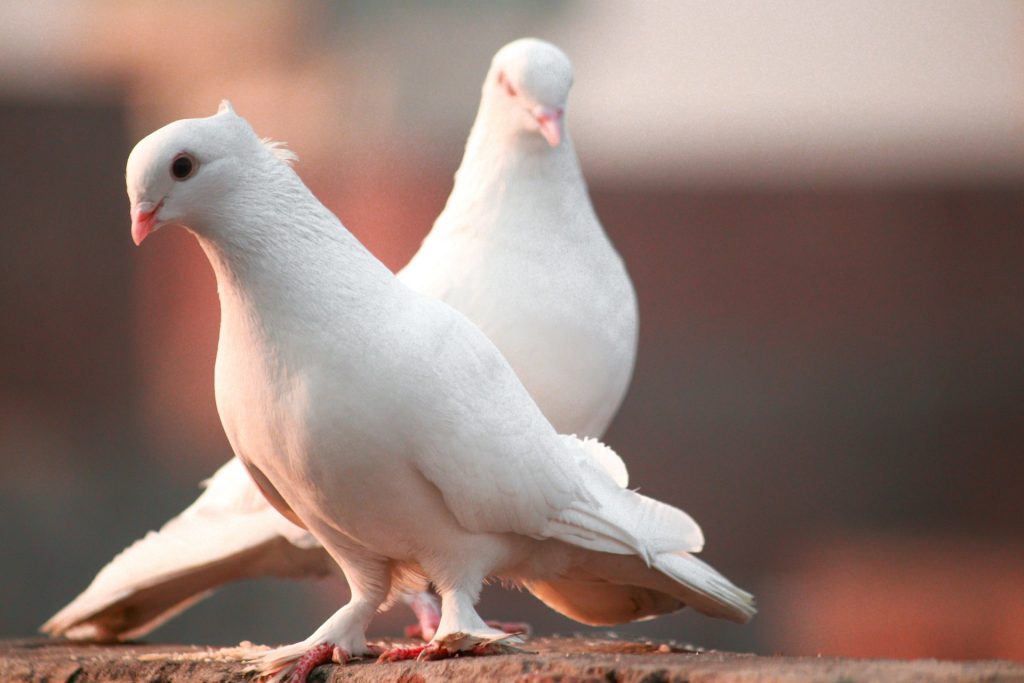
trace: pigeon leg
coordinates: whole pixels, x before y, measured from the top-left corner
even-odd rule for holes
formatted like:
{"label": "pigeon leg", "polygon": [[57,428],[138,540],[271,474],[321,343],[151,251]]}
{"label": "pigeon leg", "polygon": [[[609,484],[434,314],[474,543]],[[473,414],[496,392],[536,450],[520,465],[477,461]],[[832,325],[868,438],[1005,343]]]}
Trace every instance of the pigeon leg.
{"label": "pigeon leg", "polygon": [[421,638],[426,641],[432,640],[440,623],[441,611],[439,602],[433,595],[427,592],[422,592],[403,596],[403,600],[412,610],[416,616],[418,623],[406,627],[404,633],[407,638]]}
{"label": "pigeon leg", "polygon": [[263,652],[248,660],[250,671],[254,671],[276,683],[286,680],[290,683],[305,681],[307,676],[315,667],[336,659],[342,664],[352,657],[369,653],[365,640],[363,624],[368,622],[367,611],[372,615],[377,606],[370,607],[368,602],[354,598],[333,615],[312,635],[304,641]]}
{"label": "pigeon leg", "polygon": [[442,591],[442,616],[436,635],[426,646],[398,647],[387,650],[379,657],[378,662],[395,661],[409,659],[430,660],[461,656],[477,656],[523,652],[516,645],[523,641],[519,634],[510,634],[487,625],[475,611],[473,594],[465,590]]}
{"label": "pigeon leg", "polygon": [[466,634],[480,637],[485,640],[501,640],[509,638],[509,634],[489,626],[484,622],[475,609],[475,596],[469,591],[461,589],[444,590],[441,595],[442,601],[442,617],[436,633],[433,642],[449,639],[453,634]]}
{"label": "pigeon leg", "polygon": [[[404,595],[402,599],[412,610],[416,616],[418,623],[405,627],[404,634],[406,638],[419,638],[429,642],[434,636],[440,623],[441,611],[439,602],[431,593],[425,592]],[[486,620],[487,625],[509,634],[522,634],[529,635],[532,630],[530,624],[523,622],[505,622],[494,620]]]}
{"label": "pigeon leg", "polygon": [[286,680],[290,683],[302,683],[315,667],[332,660],[343,664],[351,658],[378,653],[366,643],[365,631],[377,610],[386,598],[390,585],[390,570],[385,562],[363,557],[357,562],[346,561],[342,566],[350,587],[352,596],[350,601],[333,615],[306,640],[260,653],[249,661],[252,670],[276,683]]}

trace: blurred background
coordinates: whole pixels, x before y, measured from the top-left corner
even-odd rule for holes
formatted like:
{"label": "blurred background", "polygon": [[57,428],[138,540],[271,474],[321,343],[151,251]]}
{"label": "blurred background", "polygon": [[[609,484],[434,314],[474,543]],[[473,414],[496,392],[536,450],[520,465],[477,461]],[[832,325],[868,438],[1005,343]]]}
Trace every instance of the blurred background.
{"label": "blurred background", "polygon": [[[576,79],[567,116],[598,213],[635,279],[641,310],[640,355],[632,388],[606,440],[623,455],[643,492],[683,507],[702,523],[708,539],[705,557],[759,598],[761,613],[748,627],[719,623],[686,613],[617,630],[759,653],[965,658],[1024,656],[1024,5],[1014,0],[699,2],[185,2],[6,0],[0,6],[0,300],[0,637],[25,637],[79,592],[114,553],[183,509],[197,495],[197,483],[231,456],[213,404],[213,366],[219,313],[213,276],[196,242],[184,230],[166,229],[137,250],[131,244],[122,168],[134,141],[172,119],[211,115],[223,96],[264,135],[287,141],[300,157],[297,172],[371,250],[396,270],[413,254],[447,197],[490,58],[503,43],[526,34],[553,40],[575,61]],[[206,643],[291,642],[306,636],[346,599],[342,584],[261,581],[228,587],[153,634],[150,640]],[[522,593],[487,589],[482,610],[491,618],[531,620],[538,632],[589,632]],[[374,634],[397,633],[410,615],[400,607],[375,621]]]}

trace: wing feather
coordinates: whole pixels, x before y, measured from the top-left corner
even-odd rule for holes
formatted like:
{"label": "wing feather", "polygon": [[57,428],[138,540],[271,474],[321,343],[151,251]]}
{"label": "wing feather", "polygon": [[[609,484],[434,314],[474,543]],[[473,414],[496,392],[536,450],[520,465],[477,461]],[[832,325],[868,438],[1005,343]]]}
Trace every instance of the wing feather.
{"label": "wing feather", "polygon": [[417,469],[440,490],[449,509],[462,526],[473,532],[514,532],[537,538],[544,538],[549,521],[575,502],[589,499],[586,490],[580,486],[582,463],[588,458],[581,452],[567,449],[495,346],[463,316],[442,302],[423,299],[423,325],[434,325],[433,336],[409,371],[431,373],[431,382],[412,381],[412,386],[431,387],[431,394],[421,393],[410,400],[420,400],[424,422],[416,432],[420,437],[415,445]]}
{"label": "wing feather", "polygon": [[422,319],[414,324],[433,332],[408,371],[432,373],[431,381],[411,381],[408,386],[431,387],[431,394],[411,392],[422,408],[406,414],[423,416],[414,447],[417,469],[439,489],[450,511],[462,526],[473,532],[513,532],[540,539],[553,537],[588,549],[617,554],[638,554],[649,564],[657,553],[700,550],[704,541],[699,525],[684,512],[624,488],[629,476],[620,457],[600,442],[557,434],[493,344],[463,316],[441,302],[423,300]]}

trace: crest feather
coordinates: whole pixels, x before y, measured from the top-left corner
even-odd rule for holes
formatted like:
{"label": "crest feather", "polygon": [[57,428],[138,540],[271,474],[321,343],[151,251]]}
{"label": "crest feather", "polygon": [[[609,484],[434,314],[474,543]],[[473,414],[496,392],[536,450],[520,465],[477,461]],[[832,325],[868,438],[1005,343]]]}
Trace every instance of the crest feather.
{"label": "crest feather", "polygon": [[292,150],[288,149],[285,142],[273,140],[269,138],[261,138],[261,143],[276,157],[290,166],[294,164],[299,158]]}

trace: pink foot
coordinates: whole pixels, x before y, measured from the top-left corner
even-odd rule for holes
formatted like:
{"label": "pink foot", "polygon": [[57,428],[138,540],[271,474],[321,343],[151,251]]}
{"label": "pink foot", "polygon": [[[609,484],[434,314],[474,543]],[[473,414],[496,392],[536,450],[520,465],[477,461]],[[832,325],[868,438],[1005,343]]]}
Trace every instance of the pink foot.
{"label": "pink foot", "polygon": [[288,679],[289,683],[306,683],[308,676],[316,667],[333,661],[342,664],[346,663],[350,658],[349,654],[343,650],[329,643],[323,643],[309,650],[296,661]]}
{"label": "pink foot", "polygon": [[425,641],[429,641],[433,638],[440,623],[441,614],[439,605],[436,599],[428,593],[419,593],[411,598],[408,603],[418,620],[417,624],[408,626],[403,630],[406,638],[420,638]]}
{"label": "pink foot", "polygon": [[522,650],[504,642],[504,638],[485,642],[462,634],[455,634],[438,642],[432,642],[424,645],[408,647],[395,647],[382,653],[378,659],[378,663],[402,661],[415,659],[421,661],[428,661],[463,656],[484,656],[522,652]]}
{"label": "pink foot", "polygon": [[[417,659],[422,652],[427,648],[427,644],[418,646],[406,647],[395,647],[384,651],[378,656],[377,663],[393,662]],[[416,627],[407,627],[411,629]]]}
{"label": "pink foot", "polygon": [[436,643],[425,644],[425,645],[406,647],[396,647],[382,653],[378,659],[378,663],[412,660],[428,661],[448,658],[458,655],[470,655],[475,653],[469,650],[460,652]]}
{"label": "pink foot", "polygon": [[[419,654],[417,659],[421,661],[429,661],[450,658],[460,653],[457,650],[451,649],[440,643],[428,643]],[[469,654],[467,651],[465,654]]]}

